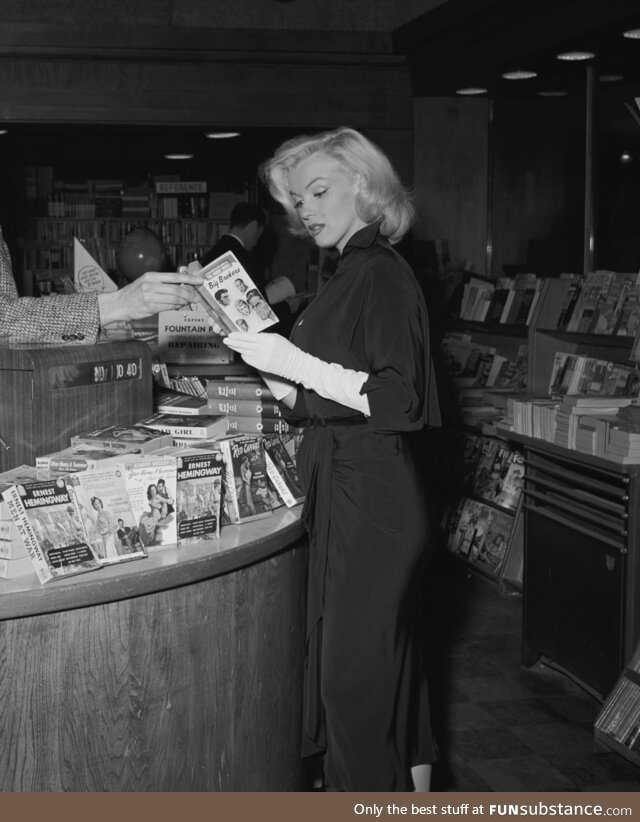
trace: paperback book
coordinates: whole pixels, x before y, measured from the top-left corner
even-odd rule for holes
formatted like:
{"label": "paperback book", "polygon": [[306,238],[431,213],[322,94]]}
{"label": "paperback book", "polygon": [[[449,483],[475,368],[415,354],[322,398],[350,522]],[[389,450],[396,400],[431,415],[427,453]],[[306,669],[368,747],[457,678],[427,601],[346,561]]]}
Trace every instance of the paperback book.
{"label": "paperback book", "polygon": [[150,428],[146,428],[139,423],[134,426],[110,425],[93,429],[81,434],[72,436],[70,440],[71,446],[83,445],[109,449],[116,451],[130,453],[147,453],[172,444],[172,438],[170,434]]}
{"label": "paperback book", "polygon": [[101,564],[108,565],[146,557],[147,553],[141,541],[121,467],[115,467],[109,470],[71,474],[67,479],[68,486],[75,497],[83,524],[89,540]]}
{"label": "paperback book", "polygon": [[70,473],[90,471],[103,470],[111,465],[116,465],[127,454],[136,455],[136,449],[114,449],[97,445],[78,444],[46,455],[40,455],[36,457],[36,470],[47,472],[53,476],[62,476]]}
{"label": "paperback book", "polygon": [[175,415],[192,416],[205,415],[218,412],[210,410],[207,398],[197,397],[197,396],[178,393],[161,392],[154,400],[154,408],[157,413]]}
{"label": "paperback book", "polygon": [[199,288],[205,308],[226,333],[240,330],[249,331],[263,331],[278,322],[277,317],[247,272],[232,252],[227,252],[200,269],[205,281]]}
{"label": "paperback book", "polygon": [[141,426],[168,433],[174,438],[210,439],[216,436],[223,436],[227,434],[228,428],[227,417],[223,415],[200,415],[194,416],[156,413],[150,417],[140,422]]}
{"label": "paperback book", "polygon": [[41,585],[57,579],[98,569],[101,565],[97,556],[89,543],[76,501],[70,492],[64,477],[54,479],[29,481],[12,486],[3,492],[3,498],[23,540]]}
{"label": "paperback book", "polygon": [[288,507],[292,507],[303,501],[305,496],[301,486],[296,467],[279,435],[265,435],[263,440],[268,478],[282,501]]}
{"label": "paperback book", "polygon": [[188,452],[177,456],[177,502],[176,509],[178,546],[220,537],[220,523],[222,484],[225,469],[224,460],[220,449],[208,451]]}
{"label": "paperback book", "polygon": [[263,441],[261,436],[243,436],[236,438],[220,439],[220,446],[227,465],[227,478],[225,484],[225,494],[230,510],[232,522],[241,523],[272,515],[271,496],[268,481]]}
{"label": "paperback book", "polygon": [[172,456],[156,457],[152,454],[140,456],[132,461],[122,460],[122,469],[135,523],[142,544],[146,550],[169,546],[177,546],[177,533],[175,508],[176,494],[176,458]]}

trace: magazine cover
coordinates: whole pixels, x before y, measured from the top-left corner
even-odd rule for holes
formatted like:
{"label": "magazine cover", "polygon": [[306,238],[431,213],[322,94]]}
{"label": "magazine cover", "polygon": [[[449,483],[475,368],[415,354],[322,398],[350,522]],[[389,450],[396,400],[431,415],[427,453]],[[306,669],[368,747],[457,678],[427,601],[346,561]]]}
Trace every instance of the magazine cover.
{"label": "magazine cover", "polygon": [[78,504],[82,520],[89,540],[101,564],[106,565],[142,558],[148,555],[141,541],[136,522],[129,498],[122,469],[116,466],[110,470],[78,473],[69,475],[67,482]]}
{"label": "magazine cover", "polygon": [[245,522],[272,515],[271,498],[272,492],[268,485],[266,465],[262,437],[247,436],[219,441],[227,464],[227,479],[225,483],[225,497],[229,505],[232,521],[239,523]]}
{"label": "magazine cover", "polygon": [[493,500],[500,506],[512,510],[517,508],[522,492],[524,484],[524,455],[517,451],[511,451],[508,461],[495,487]]}
{"label": "magazine cover", "polygon": [[482,437],[480,442],[479,453],[476,464],[473,480],[473,492],[479,496],[490,498],[492,494],[493,488],[502,468],[502,464],[508,456],[509,449],[494,438]]}
{"label": "magazine cover", "polygon": [[247,272],[232,252],[227,252],[200,269],[205,281],[199,288],[206,308],[227,333],[240,330],[255,332],[265,330],[279,321],[277,317]]}
{"label": "magazine cover", "polygon": [[176,492],[176,457],[168,456],[155,458],[152,453],[131,462],[123,461],[122,468],[129,497],[141,543],[147,549],[177,545],[177,533],[175,508]]}
{"label": "magazine cover", "polygon": [[493,578],[497,578],[505,558],[510,539],[514,515],[492,508],[486,507],[479,513],[467,557],[469,563]]}
{"label": "magazine cover", "polygon": [[457,520],[455,531],[451,530],[447,546],[452,553],[460,555],[477,568],[492,577],[497,578],[508,547],[513,521],[513,515],[495,508],[483,502],[464,497],[453,520]]}
{"label": "magazine cover", "polygon": [[31,481],[12,486],[3,492],[3,497],[8,506],[9,511],[26,546],[41,584],[57,579],[94,570],[101,566],[90,544],[76,503],[63,477],[49,480]]}
{"label": "magazine cover", "polygon": [[263,439],[268,477],[281,500],[288,507],[292,507],[303,501],[304,496],[294,462],[290,456],[282,439],[277,435],[265,435]]}
{"label": "magazine cover", "polygon": [[191,543],[219,537],[222,488],[222,483],[225,467],[222,452],[218,449],[207,452],[189,453],[177,456],[177,503],[176,508],[178,545]]}

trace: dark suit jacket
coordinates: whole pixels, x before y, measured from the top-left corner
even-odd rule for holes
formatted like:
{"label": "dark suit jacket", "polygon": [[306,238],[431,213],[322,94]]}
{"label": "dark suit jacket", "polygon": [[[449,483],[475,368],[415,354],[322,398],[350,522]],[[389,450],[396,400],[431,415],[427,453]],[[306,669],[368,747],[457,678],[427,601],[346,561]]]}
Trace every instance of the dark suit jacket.
{"label": "dark suit jacket", "polygon": [[225,234],[218,241],[199,261],[203,267],[224,253],[229,251],[233,252],[241,264],[249,274],[261,293],[264,293],[265,278],[251,252],[247,251],[240,241],[231,234]]}
{"label": "dark suit jacket", "polygon": [[92,344],[96,342],[99,331],[99,315],[97,294],[91,293],[19,298],[13,277],[10,254],[0,228],[0,340],[5,336],[16,342],[27,343],[51,343],[59,345],[76,344]]}

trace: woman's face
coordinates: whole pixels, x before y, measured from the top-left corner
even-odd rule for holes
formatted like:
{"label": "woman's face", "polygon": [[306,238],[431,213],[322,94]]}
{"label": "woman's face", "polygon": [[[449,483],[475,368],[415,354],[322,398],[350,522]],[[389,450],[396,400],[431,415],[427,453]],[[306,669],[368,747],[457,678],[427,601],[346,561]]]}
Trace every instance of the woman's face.
{"label": "woman's face", "polygon": [[302,223],[319,247],[328,248],[335,247],[341,252],[351,236],[366,224],[358,215],[356,209],[356,197],[358,186],[352,175],[334,160],[317,153],[301,161],[287,173],[290,196]]}

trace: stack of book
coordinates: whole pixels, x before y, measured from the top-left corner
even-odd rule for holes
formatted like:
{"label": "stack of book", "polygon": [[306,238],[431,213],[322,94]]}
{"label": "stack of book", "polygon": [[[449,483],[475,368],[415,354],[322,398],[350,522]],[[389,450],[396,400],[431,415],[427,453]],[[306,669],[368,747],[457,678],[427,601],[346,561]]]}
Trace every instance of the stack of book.
{"label": "stack of book", "polygon": [[595,421],[596,418],[615,417],[623,406],[631,404],[633,398],[627,397],[614,397],[598,395],[565,396],[558,406],[556,414],[556,429],[554,442],[566,448],[577,450],[593,454],[598,450],[597,439],[598,428]]}
{"label": "stack of book", "polygon": [[640,463],[640,406],[634,403],[621,408],[612,420],[604,433],[604,445],[602,455],[624,463]]}
{"label": "stack of book", "polygon": [[210,413],[227,416],[229,432],[250,434],[261,433],[290,434],[293,428],[283,417],[282,408],[268,387],[258,379],[207,379],[205,385]]}
{"label": "stack of book", "polygon": [[507,408],[505,417],[499,427],[523,435],[545,440],[549,442],[555,441],[557,411],[560,401],[546,396],[521,395],[523,396],[510,396],[507,401]]}

